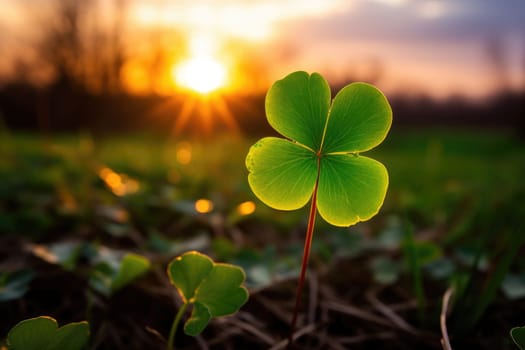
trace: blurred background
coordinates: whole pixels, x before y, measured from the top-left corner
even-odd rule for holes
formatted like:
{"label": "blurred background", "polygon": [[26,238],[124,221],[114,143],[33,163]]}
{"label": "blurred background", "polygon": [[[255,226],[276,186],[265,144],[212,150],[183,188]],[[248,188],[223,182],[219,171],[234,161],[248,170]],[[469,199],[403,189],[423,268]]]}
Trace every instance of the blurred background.
{"label": "blurred background", "polygon": [[[525,88],[525,4],[519,0],[506,0],[497,3],[487,0],[381,0],[275,1],[271,0],[233,1],[146,1],[138,0],[78,1],[2,0],[0,43],[0,114],[4,124],[12,129],[53,130],[88,130],[99,133],[127,130],[184,131],[223,128],[255,132],[264,127],[263,95],[272,82],[295,70],[317,71],[326,76],[336,91],[344,84],[357,80],[371,82],[386,92],[395,107],[395,124],[448,124],[523,127],[523,92]],[[220,98],[208,108],[214,116],[205,121],[190,110],[201,106],[186,95],[190,92]]]}
{"label": "blurred background", "polygon": [[[273,82],[298,69],[323,74],[335,92],[352,81],[364,81],[377,85],[391,101],[395,121],[385,142],[367,154],[387,165],[390,184],[384,204],[377,217],[349,228],[336,228],[318,220],[312,251],[307,292],[315,296],[308,299],[308,321],[318,323],[300,349],[340,348],[377,349],[387,343],[394,349],[441,349],[438,322],[442,295],[449,286],[456,289],[449,327],[455,344],[462,349],[514,349],[508,334],[511,327],[522,325],[525,312],[525,261],[523,223],[525,206],[525,1],[515,0],[0,0],[0,315],[0,338],[20,319],[48,314],[63,322],[89,319],[93,335],[91,348],[130,349],[158,348],[169,328],[178,300],[165,276],[165,267],[173,257],[192,248],[244,267],[252,297],[239,316],[212,324],[198,341],[202,350],[206,339],[213,349],[266,348],[286,337],[308,214],[306,209],[290,212],[275,211],[261,203],[249,189],[244,161],[251,145],[260,137],[275,133],[265,120],[264,95]],[[118,291],[111,287],[126,252],[138,253],[152,262],[149,272]],[[177,348],[196,349],[196,340],[180,336]]]}

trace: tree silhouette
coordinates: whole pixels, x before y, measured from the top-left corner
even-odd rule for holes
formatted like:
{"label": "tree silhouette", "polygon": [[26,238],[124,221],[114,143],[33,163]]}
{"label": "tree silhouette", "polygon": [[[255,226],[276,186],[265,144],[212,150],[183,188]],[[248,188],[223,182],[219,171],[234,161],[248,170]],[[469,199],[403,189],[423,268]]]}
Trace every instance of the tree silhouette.
{"label": "tree silhouette", "polygon": [[[42,27],[43,31],[42,39],[38,46],[41,60],[52,68],[54,75],[54,83],[58,86],[95,92],[112,93],[121,91],[120,76],[120,71],[125,60],[125,53],[122,36],[125,25],[127,0],[114,0],[106,3],[103,10],[100,2],[89,0],[84,1],[76,0],[54,0],[52,15],[44,20]],[[109,23],[102,23],[102,18],[109,19]],[[111,14],[107,13],[107,7],[111,7]]]}

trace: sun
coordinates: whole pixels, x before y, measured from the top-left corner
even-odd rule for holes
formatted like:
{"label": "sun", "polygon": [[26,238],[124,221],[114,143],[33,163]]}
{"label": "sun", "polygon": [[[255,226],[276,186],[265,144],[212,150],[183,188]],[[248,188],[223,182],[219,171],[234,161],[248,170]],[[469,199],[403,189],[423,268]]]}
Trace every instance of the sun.
{"label": "sun", "polygon": [[171,79],[176,87],[196,92],[191,94],[174,94],[174,103],[180,103],[178,112],[173,127],[173,134],[178,135],[189,128],[196,130],[199,135],[210,135],[214,128],[225,128],[235,134],[239,133],[239,128],[228,106],[228,92],[232,85],[234,76],[230,66],[228,56],[223,56],[219,40],[212,36],[201,34],[188,37],[188,51],[185,59],[174,63],[171,69]]}
{"label": "sun", "polygon": [[201,56],[188,59],[173,67],[172,73],[173,78],[178,85],[185,88],[188,88],[202,94],[207,94],[225,86],[227,74],[225,66],[211,56]]}

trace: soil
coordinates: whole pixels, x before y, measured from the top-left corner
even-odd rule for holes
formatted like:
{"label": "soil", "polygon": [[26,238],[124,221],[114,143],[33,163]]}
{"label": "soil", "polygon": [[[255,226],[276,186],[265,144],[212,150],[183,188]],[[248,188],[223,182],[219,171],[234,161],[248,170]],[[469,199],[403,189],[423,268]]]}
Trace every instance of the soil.
{"label": "soil", "polygon": [[[444,286],[425,280],[428,303],[423,313],[418,311],[416,299],[407,290],[408,281],[402,280],[388,286],[380,286],[361,268],[367,264],[366,257],[339,259],[323,269],[310,268],[305,286],[294,344],[287,349],[305,350],[322,349],[442,349],[439,319]],[[72,273],[33,256],[21,241],[4,239],[2,243],[3,267],[22,264],[35,270],[37,274],[25,296],[13,301],[0,303],[0,334],[5,335],[14,324],[25,318],[48,315],[57,319],[60,325],[74,321],[90,319],[91,335],[90,348],[120,350],[166,349],[165,340],[180,301],[164,274],[163,262],[155,263],[152,272],[108,298],[90,291],[81,267]],[[296,279],[287,279],[262,289],[250,290],[250,299],[236,315],[213,320],[200,336],[192,338],[179,329],[176,340],[176,350],[201,349],[286,349],[295,297]],[[500,296],[488,309],[475,329],[461,335],[450,332],[452,349],[517,349],[508,335],[510,329],[525,323],[525,300],[509,302]]]}

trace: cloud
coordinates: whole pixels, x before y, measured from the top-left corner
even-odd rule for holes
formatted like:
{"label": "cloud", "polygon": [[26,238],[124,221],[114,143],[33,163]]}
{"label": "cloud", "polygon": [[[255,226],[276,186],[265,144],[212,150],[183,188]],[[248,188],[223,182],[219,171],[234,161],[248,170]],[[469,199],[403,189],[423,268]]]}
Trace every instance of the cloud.
{"label": "cloud", "polygon": [[225,36],[236,37],[246,37],[252,39],[258,39],[267,38],[272,32],[276,22],[297,18],[310,18],[327,17],[339,10],[347,8],[351,2],[344,0],[251,0],[247,1],[237,0],[225,0],[221,1],[205,0],[181,0],[157,3],[143,0],[136,0],[133,4],[133,16],[138,22],[148,25],[162,25],[182,28],[187,31],[206,31]]}
{"label": "cloud", "polygon": [[295,48],[294,60],[301,69],[326,71],[335,77],[346,76],[368,79],[366,71],[379,72],[378,81],[381,86],[416,86],[420,90],[430,91],[434,94],[444,94],[458,92],[478,95],[494,89],[494,65],[490,60],[489,46],[496,43],[509,76],[513,77],[513,86],[523,86],[522,62],[525,58],[525,45],[523,38],[525,30],[525,0],[356,0],[352,6],[326,16],[297,18],[279,23],[279,39],[282,46],[290,46]]}
{"label": "cloud", "polygon": [[485,38],[500,34],[504,35],[520,33],[525,35],[525,1],[519,0],[502,0],[498,1],[486,0],[420,0],[416,1],[404,0],[377,0],[373,1],[359,0],[355,5],[337,13],[317,18],[307,18],[297,19],[282,26],[294,36],[299,34],[312,40],[385,40],[396,42],[418,42],[430,40],[434,42],[446,42]]}

